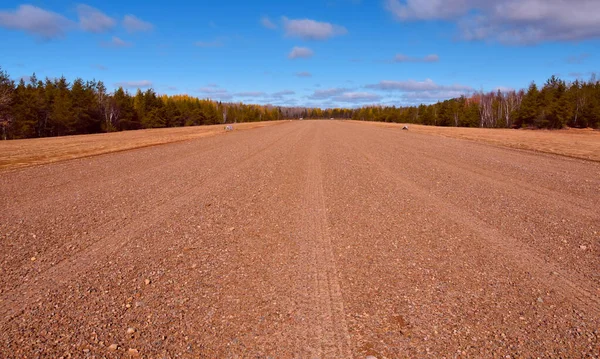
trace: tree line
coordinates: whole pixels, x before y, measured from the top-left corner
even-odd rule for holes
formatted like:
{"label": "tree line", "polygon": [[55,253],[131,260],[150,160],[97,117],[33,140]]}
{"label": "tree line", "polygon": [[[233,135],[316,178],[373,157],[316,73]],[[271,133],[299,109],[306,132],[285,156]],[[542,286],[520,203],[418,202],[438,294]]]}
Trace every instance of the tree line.
{"label": "tree line", "polygon": [[576,81],[569,83],[552,76],[540,90],[534,82],[527,90],[483,93],[448,100],[429,105],[397,107],[393,106],[367,106],[355,109],[345,108],[329,109],[226,103],[184,95],[159,95],[153,89],[139,90],[132,94],[121,87],[109,93],[101,81],[85,81],[78,77],[70,84],[64,77],[40,80],[34,75],[27,80],[15,82],[0,67],[0,123],[2,139],[13,139],[81,134],[152,128],[189,126],[302,118],[320,119],[328,118],[407,123],[442,126],[502,128],[538,128],[587,127],[600,128],[600,82],[593,77],[588,81]]}
{"label": "tree line", "polygon": [[41,80],[34,75],[27,80],[12,81],[6,72],[0,69],[0,128],[2,139],[13,139],[84,134],[153,128],[205,125],[240,122],[270,121],[287,118],[291,109],[280,108],[272,106],[250,105],[235,103],[225,103],[183,95],[170,96],[157,94],[152,88],[144,91],[139,89],[133,94],[120,87],[110,93],[101,81],[85,81],[78,77],[70,84],[65,77]]}
{"label": "tree line", "polygon": [[600,128],[600,82],[594,76],[588,81],[577,80],[569,84],[553,75],[540,90],[534,82],[527,90],[513,91],[498,91],[486,93],[481,92],[468,97],[464,96],[428,105],[397,107],[367,106],[352,112],[352,119],[359,120],[407,123],[442,126],[498,128],[536,128],[559,129],[567,126],[577,128]]}

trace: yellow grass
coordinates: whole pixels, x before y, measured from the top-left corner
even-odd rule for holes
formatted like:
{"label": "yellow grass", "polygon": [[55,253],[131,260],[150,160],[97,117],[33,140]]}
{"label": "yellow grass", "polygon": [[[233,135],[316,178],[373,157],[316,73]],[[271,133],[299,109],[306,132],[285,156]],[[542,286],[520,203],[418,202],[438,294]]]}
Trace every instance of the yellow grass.
{"label": "yellow grass", "polygon": [[[175,142],[188,140],[225,133],[224,125],[215,125],[213,126],[203,126],[140,130],[119,132],[112,133],[31,139],[4,141],[0,141],[0,169],[11,169],[97,155]],[[233,125],[236,130],[243,130],[283,123],[284,121],[273,121],[271,122],[243,123]]]}
{"label": "yellow grass", "polygon": [[[589,129],[536,130],[529,130],[469,128],[441,127],[407,124],[409,131],[419,133],[463,139],[488,143],[500,146],[536,151],[596,161],[600,161],[600,131]],[[397,124],[374,122],[351,121],[354,122],[383,127],[401,129],[405,124]]]}

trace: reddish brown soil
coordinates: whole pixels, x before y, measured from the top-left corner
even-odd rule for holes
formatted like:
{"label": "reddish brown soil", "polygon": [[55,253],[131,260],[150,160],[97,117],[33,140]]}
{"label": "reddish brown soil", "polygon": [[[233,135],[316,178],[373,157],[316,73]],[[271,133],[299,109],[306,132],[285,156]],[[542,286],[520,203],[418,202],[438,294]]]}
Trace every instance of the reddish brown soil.
{"label": "reddish brown soil", "polygon": [[557,130],[501,129],[430,126],[411,124],[404,124],[358,121],[352,121],[353,123],[367,125],[400,129],[404,126],[409,126],[411,132],[416,132],[424,134],[436,135],[482,142],[499,146],[536,151],[596,161],[600,162],[600,131],[589,128],[585,129],[578,129],[572,128]]}
{"label": "reddish brown soil", "polygon": [[502,148],[479,143],[386,128],[333,121],[295,121],[276,126],[15,170],[0,173],[0,358],[120,358],[130,356],[149,358],[364,358],[370,355],[380,358],[458,358],[600,357],[600,163]]}
{"label": "reddish brown soil", "polygon": [[[220,134],[225,134],[224,125],[211,125],[209,126],[191,126],[171,128],[149,129],[98,134],[40,138],[5,141],[0,141],[0,170],[26,167],[97,155],[110,153],[163,144],[177,142]],[[236,131],[268,126],[284,123],[288,121],[271,121],[267,122],[261,122],[241,123],[232,125]]]}

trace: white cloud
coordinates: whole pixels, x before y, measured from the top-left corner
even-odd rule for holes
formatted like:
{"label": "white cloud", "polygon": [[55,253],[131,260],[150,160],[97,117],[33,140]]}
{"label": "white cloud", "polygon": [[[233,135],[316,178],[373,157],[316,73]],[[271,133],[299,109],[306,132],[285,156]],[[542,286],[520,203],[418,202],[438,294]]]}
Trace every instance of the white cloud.
{"label": "white cloud", "polygon": [[[78,19],[78,24],[60,14],[31,5],[22,5],[13,11],[0,11],[0,27],[17,30],[21,30],[38,37],[47,40],[62,37],[69,31],[79,28],[84,31],[98,33],[105,32],[112,29],[116,26],[117,21],[99,10],[88,5],[82,4],[78,4],[76,8]],[[121,23],[128,32],[147,31],[153,29],[153,25],[138,18],[132,15],[126,15]]]}
{"label": "white cloud", "polygon": [[285,97],[286,96],[294,95],[295,93],[295,91],[289,90],[281,90],[283,91],[276,92],[271,95],[272,98],[275,99],[281,99]]}
{"label": "white cloud", "polygon": [[462,91],[443,90],[441,91],[427,91],[407,92],[402,94],[401,97],[405,102],[414,104],[415,103],[430,103],[454,98],[458,98],[464,95],[469,94]]}
{"label": "white cloud", "polygon": [[211,86],[211,84],[208,85],[208,86],[198,89],[198,92],[204,93],[208,93],[212,94],[217,93],[225,93],[228,91],[217,86],[213,84],[215,86]]}
{"label": "white cloud", "polygon": [[413,80],[401,81],[393,81],[385,80],[376,84],[366,85],[367,88],[375,89],[385,91],[444,91],[473,91],[473,87],[458,84],[450,85],[439,85],[429,78],[424,81],[417,81]]}
{"label": "white cloud", "polygon": [[142,80],[140,81],[130,81],[120,82],[113,84],[117,87],[121,87],[125,88],[134,89],[141,88],[139,89],[145,88],[149,88],[153,85],[151,81],[146,80]]}
{"label": "white cloud", "polygon": [[386,7],[399,21],[432,20],[447,20],[456,22],[463,38],[469,40],[491,40],[509,44],[533,44],[548,41],[576,41],[588,39],[600,38],[600,0],[500,0],[492,1],[478,0],[385,0]]}
{"label": "white cloud", "polygon": [[267,28],[272,30],[277,29],[277,25],[271,21],[269,17],[265,16],[263,16],[260,21],[263,27]]}
{"label": "white cloud", "polygon": [[126,15],[123,19],[122,24],[125,29],[130,33],[151,31],[154,27],[154,25],[148,22],[144,21],[133,15]]}
{"label": "white cloud", "polygon": [[304,47],[299,47],[295,46],[288,55],[288,58],[291,59],[304,58],[308,58],[313,57],[314,53],[311,49]]}
{"label": "white cloud", "polygon": [[364,87],[385,92],[400,92],[399,96],[406,104],[430,103],[471,94],[475,90],[470,86],[458,84],[446,85],[440,85],[429,79],[422,81],[409,80],[403,81],[382,81],[377,84],[371,84]]}
{"label": "white cloud", "polygon": [[228,101],[232,99],[233,97],[230,93],[226,92],[222,93],[218,93],[208,94],[206,97],[213,100],[222,101]]}
{"label": "white cloud", "polygon": [[30,5],[21,5],[14,11],[0,11],[0,27],[16,30],[20,30],[45,40],[53,39],[61,37],[71,28],[74,27],[74,23],[63,16],[54,12],[42,9],[38,7]]}
{"label": "white cloud", "polygon": [[303,71],[305,72],[299,72],[295,74],[297,77],[301,77],[305,78],[312,77],[312,74],[309,72]]}
{"label": "white cloud", "polygon": [[381,100],[382,96],[374,93],[364,92],[346,92],[338,96],[333,97],[333,101],[357,103],[361,102],[375,102]]}
{"label": "white cloud", "polygon": [[[234,93],[232,96],[234,97],[238,97],[253,98],[255,102],[259,98],[265,101],[277,101],[282,100],[288,96],[296,94],[291,90],[283,90],[271,94],[261,91],[251,91]],[[226,93],[228,92],[222,89],[208,88],[204,88],[207,92],[218,93]]]}
{"label": "white cloud", "polygon": [[263,97],[267,94],[265,92],[257,91],[250,91],[248,92],[240,92],[235,94],[235,96],[240,97]]}
{"label": "white cloud", "polygon": [[439,62],[439,55],[435,54],[428,55],[424,57],[413,57],[401,54],[397,54],[394,59],[394,62],[405,62],[424,63],[428,63]]}
{"label": "white cloud", "polygon": [[385,0],[385,8],[392,13],[398,20],[410,20],[449,19],[463,14],[469,9],[470,3],[477,3],[483,1],[473,0],[408,0],[404,1],[394,0]]}
{"label": "white cloud", "polygon": [[283,90],[275,93],[273,93],[273,96],[278,96],[291,95],[295,94],[295,91],[289,90]]}
{"label": "white cloud", "polygon": [[132,43],[115,36],[113,36],[110,42],[102,42],[102,46],[107,47],[119,48],[130,47],[132,46]]}
{"label": "white cloud", "polygon": [[225,101],[232,100],[233,96],[228,90],[221,88],[216,84],[208,84],[208,85],[197,90],[199,92],[203,94],[208,98],[215,100]]}
{"label": "white cloud", "polygon": [[288,19],[287,17],[283,17],[283,24],[285,31],[285,35],[289,37],[297,37],[306,40],[324,40],[332,37],[346,34],[347,30],[344,27],[325,22],[320,22],[309,19]]}
{"label": "white cloud", "polygon": [[335,96],[338,96],[348,91],[348,89],[342,88],[330,88],[328,89],[322,90],[318,90],[314,91],[312,95],[309,96],[309,99],[318,100],[325,99],[329,99]]}
{"label": "white cloud", "polygon": [[107,31],[113,28],[116,24],[116,20],[108,16],[99,10],[90,6],[82,4],[76,6],[79,19],[79,24],[81,28],[85,31],[99,33]]}

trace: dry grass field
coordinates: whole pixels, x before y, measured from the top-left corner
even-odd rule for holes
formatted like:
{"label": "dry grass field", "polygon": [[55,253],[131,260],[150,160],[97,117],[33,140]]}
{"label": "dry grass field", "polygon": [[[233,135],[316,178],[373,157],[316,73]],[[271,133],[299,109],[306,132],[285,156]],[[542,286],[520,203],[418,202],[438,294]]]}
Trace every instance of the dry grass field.
{"label": "dry grass field", "polygon": [[[118,132],[106,134],[96,134],[7,141],[0,141],[0,169],[17,168],[97,155],[128,150],[145,147],[188,140],[225,133],[223,125],[215,125],[211,126],[201,126],[131,131]],[[279,124],[286,121],[274,121],[272,122],[244,123],[234,124],[235,130],[243,130]]]}
{"label": "dry grass field", "polygon": [[[410,131],[431,135],[436,135],[482,142],[500,146],[529,150],[591,160],[600,162],[600,131],[589,129],[538,130],[490,129],[476,128],[439,127],[408,124]],[[401,129],[406,124],[398,124],[374,122],[351,121],[367,125]]]}

